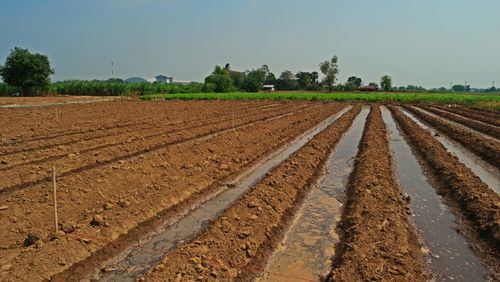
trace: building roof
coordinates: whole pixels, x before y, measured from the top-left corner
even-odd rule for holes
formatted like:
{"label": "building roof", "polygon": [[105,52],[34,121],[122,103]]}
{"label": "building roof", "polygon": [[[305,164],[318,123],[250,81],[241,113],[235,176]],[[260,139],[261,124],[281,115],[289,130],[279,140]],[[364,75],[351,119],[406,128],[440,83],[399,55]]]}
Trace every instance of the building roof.
{"label": "building roof", "polygon": [[139,77],[130,77],[125,80],[125,82],[130,83],[140,83],[147,82],[147,80],[143,78]]}
{"label": "building roof", "polygon": [[157,79],[165,79],[170,78],[164,75],[158,75],[154,77]]}
{"label": "building roof", "polygon": [[378,89],[378,88],[377,86],[367,85],[365,86],[361,86],[357,89]]}

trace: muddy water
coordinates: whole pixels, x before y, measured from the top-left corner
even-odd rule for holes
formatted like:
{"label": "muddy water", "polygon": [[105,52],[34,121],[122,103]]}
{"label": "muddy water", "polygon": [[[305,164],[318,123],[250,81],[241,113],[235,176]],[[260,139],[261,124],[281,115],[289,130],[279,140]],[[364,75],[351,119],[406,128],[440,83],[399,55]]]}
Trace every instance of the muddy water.
{"label": "muddy water", "polygon": [[[301,208],[297,213],[290,228],[285,235],[284,239],[269,260],[263,280],[268,281],[290,281],[290,277],[294,277],[299,281],[310,281],[319,280],[320,276],[328,273],[331,269],[331,259],[335,254],[334,245],[338,240],[338,236],[335,230],[336,224],[340,219],[341,214],[340,210],[344,196],[344,189],[353,168],[353,159],[358,151],[358,147],[363,131],[365,122],[370,109],[366,106],[360,113],[328,159],[324,176],[319,181],[317,187],[312,190],[305,200]],[[281,274],[286,274],[285,280]]]}
{"label": "muddy water", "polygon": [[104,264],[102,268],[107,270],[104,274],[99,270],[89,279],[107,281],[134,281],[142,276],[153,266],[160,261],[164,254],[186,240],[192,239],[196,233],[206,227],[216,216],[227,208],[261,179],[271,170],[280,164],[289,156],[298,150],[316,135],[322,131],[351,108],[348,107],[325,120],[287,145],[279,149],[264,160],[237,177],[228,187],[229,187],[197,207],[187,211],[184,217],[172,224],[166,224],[154,234],[145,235],[146,239],[135,246],[124,251],[113,259]]}
{"label": "muddy water", "polygon": [[470,249],[466,241],[456,230],[455,217],[429,183],[411,149],[399,131],[388,109],[384,107],[382,111],[383,117],[388,129],[390,146],[396,165],[396,174],[403,189],[411,198],[410,204],[416,226],[424,241],[424,245],[430,250],[430,264],[435,275],[437,281],[488,281],[485,277],[488,271]]}
{"label": "muddy water", "polygon": [[426,110],[422,108],[416,107],[412,107],[425,113],[436,118],[438,118],[458,127],[472,132],[476,134],[480,135],[480,136],[493,141],[498,141],[497,139],[493,137],[482,132],[476,130],[463,124],[456,122],[440,116],[436,114]]}
{"label": "muddy water", "polygon": [[470,118],[456,113],[447,111],[439,108],[433,107],[431,108],[433,109],[443,113],[450,114],[454,116],[468,120],[471,120],[477,123],[492,127],[496,127],[496,126],[482,121]]}
{"label": "muddy water", "polygon": [[457,142],[454,141],[441,134],[436,135],[437,131],[429,125],[421,121],[411,113],[403,109],[401,109],[405,115],[409,117],[421,127],[431,133],[450,153],[454,155],[477,176],[494,191],[500,194],[500,169],[497,168],[489,164],[467,149]]}

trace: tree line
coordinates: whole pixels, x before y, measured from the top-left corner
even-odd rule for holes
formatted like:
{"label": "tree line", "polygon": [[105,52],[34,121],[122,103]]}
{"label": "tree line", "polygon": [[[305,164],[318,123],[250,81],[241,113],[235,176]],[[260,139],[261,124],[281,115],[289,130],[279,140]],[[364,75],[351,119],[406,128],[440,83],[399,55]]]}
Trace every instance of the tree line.
{"label": "tree line", "polygon": [[[211,92],[221,93],[230,92],[256,92],[261,91],[264,85],[273,85],[277,90],[288,91],[362,91],[429,92],[472,92],[470,85],[455,85],[450,89],[442,88],[428,90],[420,86],[407,85],[393,88],[392,79],[389,75],[382,76],[379,84],[374,81],[364,85],[361,78],[354,76],[349,77],[345,83],[337,83],[339,72],[338,58],[335,56],[319,64],[320,73],[316,71],[299,71],[295,73],[289,70],[283,70],[277,78],[267,65],[244,72],[233,70],[228,62],[224,67],[216,65],[213,71],[205,78],[204,83],[176,84],[150,83],[125,83],[122,79],[94,80],[90,81],[74,80],[52,83],[50,81],[50,75],[54,74],[54,70],[51,66],[48,57],[44,55],[30,52],[26,49],[15,47],[8,56],[3,66],[0,66],[0,75],[5,83],[0,83],[0,95],[11,95],[15,93],[25,96],[38,95],[44,93],[49,93],[71,95],[90,95],[105,96],[128,95],[142,95],[154,93],[188,93]],[[480,91],[485,92],[496,92],[500,89],[493,87]]]}
{"label": "tree line", "polygon": [[[229,62],[223,67],[216,65],[212,73],[206,77],[202,88],[203,92],[213,92],[218,93],[244,91],[247,92],[256,92],[261,91],[264,85],[273,85],[277,90],[286,91],[294,91],[298,90],[313,91],[356,91],[362,88],[362,79],[354,76],[350,77],[345,84],[336,84],[339,72],[338,59],[337,55],[319,64],[319,68],[323,77],[321,81],[319,72],[313,71],[301,71],[294,73],[289,70],[284,70],[277,79],[266,64],[258,68],[243,72],[232,70]],[[368,90],[378,91],[380,89],[386,91],[393,91],[392,82],[392,78],[385,74],[381,79],[380,88],[377,83],[369,83],[370,88]]]}

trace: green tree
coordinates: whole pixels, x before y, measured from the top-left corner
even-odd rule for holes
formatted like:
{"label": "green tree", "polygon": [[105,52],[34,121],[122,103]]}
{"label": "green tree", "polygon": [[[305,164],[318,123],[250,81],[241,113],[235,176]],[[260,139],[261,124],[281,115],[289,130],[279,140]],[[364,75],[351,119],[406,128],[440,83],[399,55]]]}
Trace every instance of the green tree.
{"label": "green tree", "polygon": [[452,88],[454,92],[464,92],[466,91],[466,87],[463,85],[453,85]]}
{"label": "green tree", "polygon": [[331,60],[327,60],[323,62],[319,65],[321,71],[325,76],[322,81],[325,86],[327,87],[330,92],[332,92],[333,88],[334,85],[337,79],[337,76],[339,72],[338,65],[338,60],[337,56],[334,56]]}
{"label": "green tree", "polygon": [[227,63],[224,68],[224,69],[228,71],[234,87],[238,89],[242,89],[243,82],[245,78],[245,73],[243,72],[232,70],[229,63]]}
{"label": "green tree", "polygon": [[265,74],[264,84],[269,85],[275,85],[276,83],[276,78],[274,74],[272,73],[267,65],[263,65],[258,69],[261,71]]}
{"label": "green tree", "polygon": [[348,84],[352,84],[356,86],[356,87],[360,87],[362,84],[362,79],[355,76],[352,76],[348,78],[347,82]]}
{"label": "green tree", "polygon": [[298,84],[300,89],[310,89],[317,85],[319,76],[317,72],[306,72],[300,71],[294,76],[296,76]]}
{"label": "green tree", "polygon": [[392,88],[392,78],[390,76],[386,75],[384,75],[383,77],[382,75],[380,86],[381,84],[381,88],[385,91],[390,91]]}
{"label": "green tree", "polygon": [[113,83],[124,83],[124,80],[120,78],[108,78],[110,79],[106,80],[106,82]]}
{"label": "green tree", "polygon": [[208,86],[204,88],[206,89],[213,89],[213,91],[218,93],[229,92],[234,88],[232,80],[229,73],[229,69],[225,67],[226,68],[223,68],[217,65],[216,67],[215,65],[214,71],[206,78],[205,79],[205,83],[207,84],[211,84],[214,86]]}
{"label": "green tree", "polygon": [[362,79],[355,76],[352,76],[348,78],[347,82],[344,87],[345,90],[347,91],[351,91],[356,90],[360,87],[362,83]]}
{"label": "green tree", "polygon": [[253,70],[247,73],[243,82],[242,88],[246,91],[249,92],[257,92],[262,89],[263,86],[266,79],[266,71],[261,68],[262,69]]}
{"label": "green tree", "polygon": [[26,49],[15,47],[7,57],[4,65],[0,67],[0,75],[7,84],[13,87],[19,88],[22,95],[27,96],[32,95],[40,91],[47,89],[50,84],[50,75],[54,74],[54,70],[51,68],[49,60],[46,55],[35,53],[30,53],[28,49]]}
{"label": "green tree", "polygon": [[271,72],[266,76],[264,84],[269,85],[276,85],[277,81],[276,77],[275,77],[274,73]]}
{"label": "green tree", "polygon": [[297,79],[294,74],[290,71],[286,70],[281,73],[281,74],[277,81],[277,88],[280,90],[295,90],[298,88],[298,84]]}

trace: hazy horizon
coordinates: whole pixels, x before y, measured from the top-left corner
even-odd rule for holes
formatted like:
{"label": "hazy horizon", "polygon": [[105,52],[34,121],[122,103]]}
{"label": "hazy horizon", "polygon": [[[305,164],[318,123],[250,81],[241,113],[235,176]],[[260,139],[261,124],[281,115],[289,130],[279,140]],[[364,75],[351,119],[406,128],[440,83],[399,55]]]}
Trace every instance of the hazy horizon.
{"label": "hazy horizon", "polygon": [[364,83],[379,82],[381,75],[388,74],[392,76],[394,85],[419,85],[429,88],[468,83],[475,88],[489,88],[494,80],[500,87],[500,1],[432,0],[413,1],[381,0],[346,0],[342,1],[322,0],[303,1],[295,0],[221,0],[217,1],[187,0],[99,0],[77,1],[52,0],[44,1],[29,0],[23,1],[1,0],[0,21],[0,65],[4,62],[10,50],[16,46],[47,54],[56,72],[51,80],[80,79],[106,79],[111,77],[111,62],[115,62],[115,77],[126,78],[134,76],[149,78],[159,74],[172,75],[176,80],[202,81],[212,70],[215,65],[230,63],[233,69],[244,71],[267,64],[277,77],[285,69],[293,71],[319,71],[318,64],[334,55],[339,56],[340,76],[339,82],[345,82],[350,75],[362,77]]}

